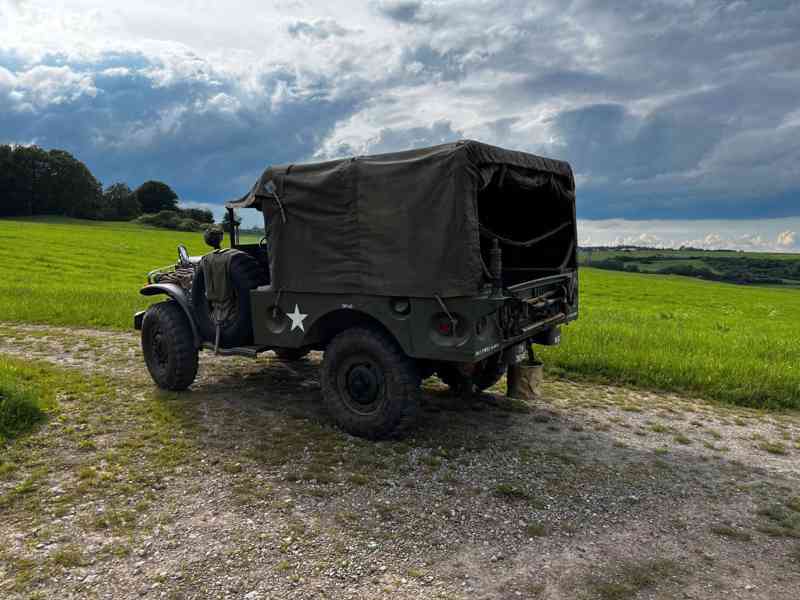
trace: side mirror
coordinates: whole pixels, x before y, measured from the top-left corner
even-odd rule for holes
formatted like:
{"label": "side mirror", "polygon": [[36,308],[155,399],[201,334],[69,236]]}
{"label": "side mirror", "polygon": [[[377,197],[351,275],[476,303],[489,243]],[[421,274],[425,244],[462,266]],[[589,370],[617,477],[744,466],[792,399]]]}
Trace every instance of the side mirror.
{"label": "side mirror", "polygon": [[189,255],[187,250],[185,246],[181,244],[178,247],[178,252],[179,262],[182,266],[186,266],[190,264]]}

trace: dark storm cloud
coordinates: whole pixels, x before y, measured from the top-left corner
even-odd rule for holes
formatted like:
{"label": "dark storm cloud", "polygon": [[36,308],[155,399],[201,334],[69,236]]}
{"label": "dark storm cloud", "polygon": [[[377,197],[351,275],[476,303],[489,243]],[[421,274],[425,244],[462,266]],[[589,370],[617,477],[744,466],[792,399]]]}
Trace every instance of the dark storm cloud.
{"label": "dark storm cloud", "polygon": [[422,3],[415,0],[379,0],[375,5],[379,13],[390,19],[405,23],[410,23],[416,20],[421,11]]}
{"label": "dark storm cloud", "polygon": [[[497,143],[510,143],[570,160],[580,180],[580,214],[585,217],[674,218],[738,217],[800,215],[800,137],[796,128],[800,122],[800,6],[795,2],[639,2],[581,1],[566,5],[545,3],[530,11],[530,3],[506,3],[501,13],[486,4],[471,13],[440,5],[426,7],[436,26],[416,25],[418,44],[405,49],[404,61],[422,65],[428,81],[475,81],[480,72],[507,74],[494,87],[471,83],[461,92],[493,98],[508,114],[481,124]],[[566,105],[548,120],[551,139],[526,138],[525,127],[532,105]],[[511,21],[502,19],[503,13],[515,15]]]}
{"label": "dark storm cloud", "polygon": [[170,181],[187,200],[214,200],[239,194],[265,164],[352,153],[392,151],[470,137],[570,160],[578,177],[580,217],[690,218],[800,215],[800,2],[578,0],[570,2],[516,0],[427,2],[412,0],[373,0],[363,20],[351,19],[344,4],[336,20],[284,17],[271,50],[251,73],[230,75],[208,60],[184,51],[177,66],[154,51],[104,52],[90,59],[51,53],[33,58],[21,51],[0,48],[0,140],[63,147],[75,152],[107,182],[123,178],[133,185],[150,176]]}
{"label": "dark storm cloud", "polygon": [[[90,80],[79,72],[46,72],[51,81],[44,86],[65,99],[38,106],[32,92],[12,99],[6,90],[5,99],[13,108],[0,111],[0,142],[30,143],[67,149],[83,160],[105,184],[120,180],[136,185],[149,178],[165,180],[179,190],[182,198],[195,201],[222,201],[245,191],[252,178],[269,163],[289,162],[311,155],[336,122],[350,114],[359,105],[356,97],[326,98],[323,92],[328,82],[323,78],[302,84],[315,92],[292,98],[292,91],[298,84],[296,72],[279,70],[262,75],[259,84],[261,95],[249,104],[239,101],[241,93],[234,82],[221,79],[176,78],[166,85],[153,79],[153,70],[163,65],[139,62],[136,56],[129,61],[115,59],[93,66]],[[145,66],[139,69],[119,68],[119,64]],[[18,81],[26,78],[30,72],[17,72]],[[0,77],[0,102],[5,98]],[[279,93],[287,97],[274,100]]]}

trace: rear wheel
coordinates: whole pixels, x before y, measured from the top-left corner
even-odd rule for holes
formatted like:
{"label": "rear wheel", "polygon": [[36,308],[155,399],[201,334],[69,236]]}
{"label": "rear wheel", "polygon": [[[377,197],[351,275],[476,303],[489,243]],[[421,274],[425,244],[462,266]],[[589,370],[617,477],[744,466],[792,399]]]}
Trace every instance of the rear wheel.
{"label": "rear wheel", "polygon": [[501,361],[501,354],[497,353],[485,361],[479,372],[475,374],[473,381],[475,386],[478,391],[483,391],[493,386],[498,383],[506,371],[506,364]]}
{"label": "rear wheel", "polygon": [[407,357],[393,339],[383,332],[371,329],[355,328],[341,333],[333,339],[326,350],[323,361],[321,381],[324,400],[329,411],[340,427],[354,435],[374,439],[397,436],[407,430],[415,420],[419,404],[419,377],[413,360]]}
{"label": "rear wheel", "polygon": [[453,364],[445,364],[440,366],[437,370],[436,374],[451,390],[455,394],[462,394],[466,385],[473,385],[475,390],[481,392],[495,385],[502,377],[505,373],[506,366],[500,359],[499,353],[487,359],[476,369],[471,378],[466,375]]}
{"label": "rear wheel", "polygon": [[151,305],[145,314],[142,325],[141,342],[146,365],[155,383],[162,389],[177,391],[184,390],[194,381],[198,367],[198,353],[194,343],[194,338],[189,321],[182,309],[176,302],[168,301]]}
{"label": "rear wheel", "polygon": [[436,371],[437,377],[450,388],[450,390],[453,394],[457,395],[462,393],[469,380],[467,376],[454,366],[450,364],[443,364],[438,367]]}

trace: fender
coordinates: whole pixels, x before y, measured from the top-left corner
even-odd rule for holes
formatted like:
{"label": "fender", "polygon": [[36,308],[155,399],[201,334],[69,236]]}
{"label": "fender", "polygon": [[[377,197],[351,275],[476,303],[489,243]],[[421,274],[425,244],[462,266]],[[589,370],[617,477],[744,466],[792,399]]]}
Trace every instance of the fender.
{"label": "fender", "polygon": [[368,312],[363,310],[348,308],[349,309],[336,308],[319,315],[310,325],[309,331],[305,334],[302,345],[313,346],[319,344],[326,344],[338,333],[352,327],[367,325],[379,328],[396,341],[405,353],[410,356],[414,356],[413,345],[407,327],[391,327],[392,323],[386,315],[380,311]]}
{"label": "fender", "polygon": [[[179,304],[183,310],[188,320],[192,330],[195,346],[198,348],[202,347],[202,340],[193,316],[189,300],[185,292],[180,286],[171,283],[148,284],[140,289],[140,294],[144,296],[151,296],[164,294]],[[135,323],[136,329],[141,329],[141,319],[139,315],[144,313],[138,313],[135,317]]]}

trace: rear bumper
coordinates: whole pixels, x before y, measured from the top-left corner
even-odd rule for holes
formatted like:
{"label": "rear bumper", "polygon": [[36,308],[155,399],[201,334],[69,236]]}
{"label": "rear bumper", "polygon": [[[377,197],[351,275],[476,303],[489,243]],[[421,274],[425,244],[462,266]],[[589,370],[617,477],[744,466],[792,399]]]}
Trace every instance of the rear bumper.
{"label": "rear bumper", "polygon": [[503,347],[516,344],[522,341],[530,340],[534,343],[542,343],[545,345],[554,345],[558,344],[560,340],[560,336],[553,337],[553,335],[549,332],[558,331],[558,326],[567,323],[567,316],[562,312],[536,323],[529,324],[523,327],[523,333],[517,336],[503,340]]}

